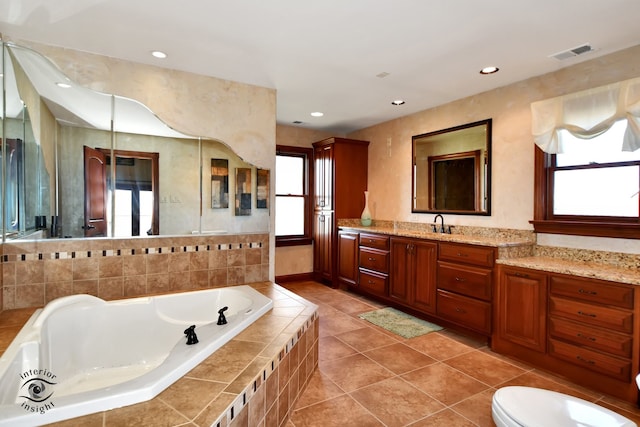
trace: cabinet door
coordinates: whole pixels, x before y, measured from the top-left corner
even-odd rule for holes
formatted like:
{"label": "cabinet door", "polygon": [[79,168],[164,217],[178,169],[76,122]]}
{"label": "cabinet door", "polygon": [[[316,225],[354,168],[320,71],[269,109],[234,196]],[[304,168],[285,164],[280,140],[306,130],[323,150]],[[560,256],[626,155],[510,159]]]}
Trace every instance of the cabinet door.
{"label": "cabinet door", "polygon": [[415,272],[415,287],[413,293],[413,305],[421,310],[429,312],[435,312],[436,308],[436,270],[437,248],[437,243],[417,241],[412,244],[411,250],[414,264],[413,268]]}
{"label": "cabinet door", "polygon": [[497,321],[497,332],[500,338],[540,352],[545,352],[546,347],[547,277],[544,273],[518,268],[500,266],[499,271]]}
{"label": "cabinet door", "polygon": [[338,236],[338,280],[342,283],[351,286],[357,286],[358,268],[358,233],[339,231]]}
{"label": "cabinet door", "polygon": [[333,212],[328,212],[320,211],[314,213],[314,270],[317,279],[322,280],[332,281],[332,269],[333,265],[332,256],[333,235],[334,231],[333,222]]}
{"label": "cabinet door", "polygon": [[409,301],[410,284],[412,280],[412,262],[409,250],[412,241],[409,239],[392,237],[390,240],[390,256],[391,262],[389,286],[389,296],[394,299],[398,300],[405,303]]}
{"label": "cabinet door", "polygon": [[314,153],[315,161],[315,208],[322,210],[332,210],[333,208],[333,153],[333,145],[325,145],[315,149]]}

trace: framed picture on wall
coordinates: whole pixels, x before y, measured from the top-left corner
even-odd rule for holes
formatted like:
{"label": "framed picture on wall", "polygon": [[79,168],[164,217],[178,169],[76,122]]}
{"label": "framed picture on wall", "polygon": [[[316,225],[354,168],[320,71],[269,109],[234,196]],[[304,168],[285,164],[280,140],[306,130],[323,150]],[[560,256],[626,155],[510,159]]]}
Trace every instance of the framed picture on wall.
{"label": "framed picture on wall", "polygon": [[257,180],[256,191],[257,195],[256,197],[257,203],[256,207],[259,209],[268,209],[269,193],[269,178],[270,174],[268,169],[257,169]]}
{"label": "framed picture on wall", "polygon": [[215,209],[220,208],[229,208],[229,186],[228,159],[211,159],[211,208]]}
{"label": "framed picture on wall", "polygon": [[251,215],[252,197],[251,168],[236,168],[236,180],[235,203],[235,216],[244,216]]}

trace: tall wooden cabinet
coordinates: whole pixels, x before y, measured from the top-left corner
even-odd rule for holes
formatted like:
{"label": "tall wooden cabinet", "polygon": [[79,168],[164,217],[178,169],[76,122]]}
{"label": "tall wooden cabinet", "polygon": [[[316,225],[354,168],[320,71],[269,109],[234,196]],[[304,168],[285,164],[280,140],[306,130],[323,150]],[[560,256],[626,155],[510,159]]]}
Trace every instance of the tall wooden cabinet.
{"label": "tall wooden cabinet", "polygon": [[364,208],[364,193],[367,189],[368,141],[364,141],[333,137],[313,143],[314,151],[315,172],[314,183],[314,275],[316,280],[338,287],[337,251],[337,221],[341,219],[348,219],[359,218]]}

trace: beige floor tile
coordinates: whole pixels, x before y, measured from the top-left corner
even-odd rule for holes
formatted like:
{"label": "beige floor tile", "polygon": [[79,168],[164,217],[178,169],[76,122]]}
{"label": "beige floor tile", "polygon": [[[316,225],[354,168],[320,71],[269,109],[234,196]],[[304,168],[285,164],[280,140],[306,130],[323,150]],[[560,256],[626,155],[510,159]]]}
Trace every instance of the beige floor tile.
{"label": "beige floor tile", "polygon": [[446,409],[435,414],[409,425],[408,427],[477,427],[476,425],[467,419],[451,410]]}
{"label": "beige floor tile", "polygon": [[361,328],[337,335],[335,337],[361,352],[389,345],[399,341],[387,335],[378,332],[372,328],[368,327]]}
{"label": "beige floor tile", "polygon": [[396,374],[401,374],[418,369],[431,364],[436,363],[436,360],[402,343],[396,343],[390,345],[371,350],[364,353],[365,355]]}
{"label": "beige floor tile", "polygon": [[402,377],[421,390],[444,404],[448,406],[455,404],[473,395],[488,389],[488,386],[442,363],[437,363],[403,375]]}
{"label": "beige floor tile", "polygon": [[352,347],[346,344],[334,336],[321,336],[319,339],[319,360],[322,361],[333,360],[352,355],[359,352]]}
{"label": "beige floor tile", "polygon": [[434,332],[428,334],[407,340],[405,343],[411,347],[426,354],[435,359],[441,361],[469,352],[474,350],[468,346],[450,338],[438,332]]}
{"label": "beige floor tile", "polygon": [[472,351],[449,359],[444,362],[448,365],[463,372],[484,383],[493,386],[507,381],[525,373],[523,370],[513,365],[479,351]]}
{"label": "beige floor tile", "polygon": [[445,408],[442,404],[423,393],[404,380],[394,377],[367,387],[361,388],[349,394],[387,426],[403,426]]}
{"label": "beige floor tile", "polygon": [[492,413],[491,408],[493,395],[495,391],[494,389],[490,389],[475,395],[451,407],[451,409],[460,414],[474,423],[479,426],[486,427],[484,426],[491,427],[495,425],[492,419]]}
{"label": "beige floor tile", "polygon": [[302,395],[299,399],[296,405],[296,409],[298,409],[327,400],[334,398],[341,395],[345,394],[343,390],[336,386],[334,382],[330,380],[327,376],[316,370],[311,377]]}
{"label": "beige floor tile", "polygon": [[341,388],[347,392],[381,381],[394,376],[394,374],[380,365],[360,353],[333,361],[323,362],[320,366],[321,372],[326,375]]}
{"label": "beige floor tile", "polygon": [[297,427],[313,427],[342,426],[372,427],[385,426],[348,395],[344,395],[329,400],[294,411],[290,419],[293,424]]}

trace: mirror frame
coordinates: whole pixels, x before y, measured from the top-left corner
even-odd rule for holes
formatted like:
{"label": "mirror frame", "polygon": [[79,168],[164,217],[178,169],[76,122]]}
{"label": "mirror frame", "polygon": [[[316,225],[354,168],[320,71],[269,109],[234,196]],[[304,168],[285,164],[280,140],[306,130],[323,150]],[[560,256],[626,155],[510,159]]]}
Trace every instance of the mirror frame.
{"label": "mirror frame", "polygon": [[[491,216],[491,166],[492,134],[492,118],[482,120],[449,128],[412,136],[412,160],[411,213],[431,213]],[[432,164],[438,161],[455,161],[461,158],[471,158],[470,153],[475,153],[479,150],[485,150],[486,156],[474,154],[474,169],[473,184],[474,192],[473,209],[435,209],[431,201],[435,200]],[[459,152],[447,151],[429,160],[427,166],[427,181],[425,190],[417,176],[417,143],[430,143],[447,135],[481,126],[485,131],[484,148],[466,148]],[[418,187],[428,194],[429,205],[427,209],[417,206],[417,199]],[[484,195],[481,193],[484,187]],[[483,196],[485,202],[483,207]],[[481,184],[484,178],[484,185]]]}

